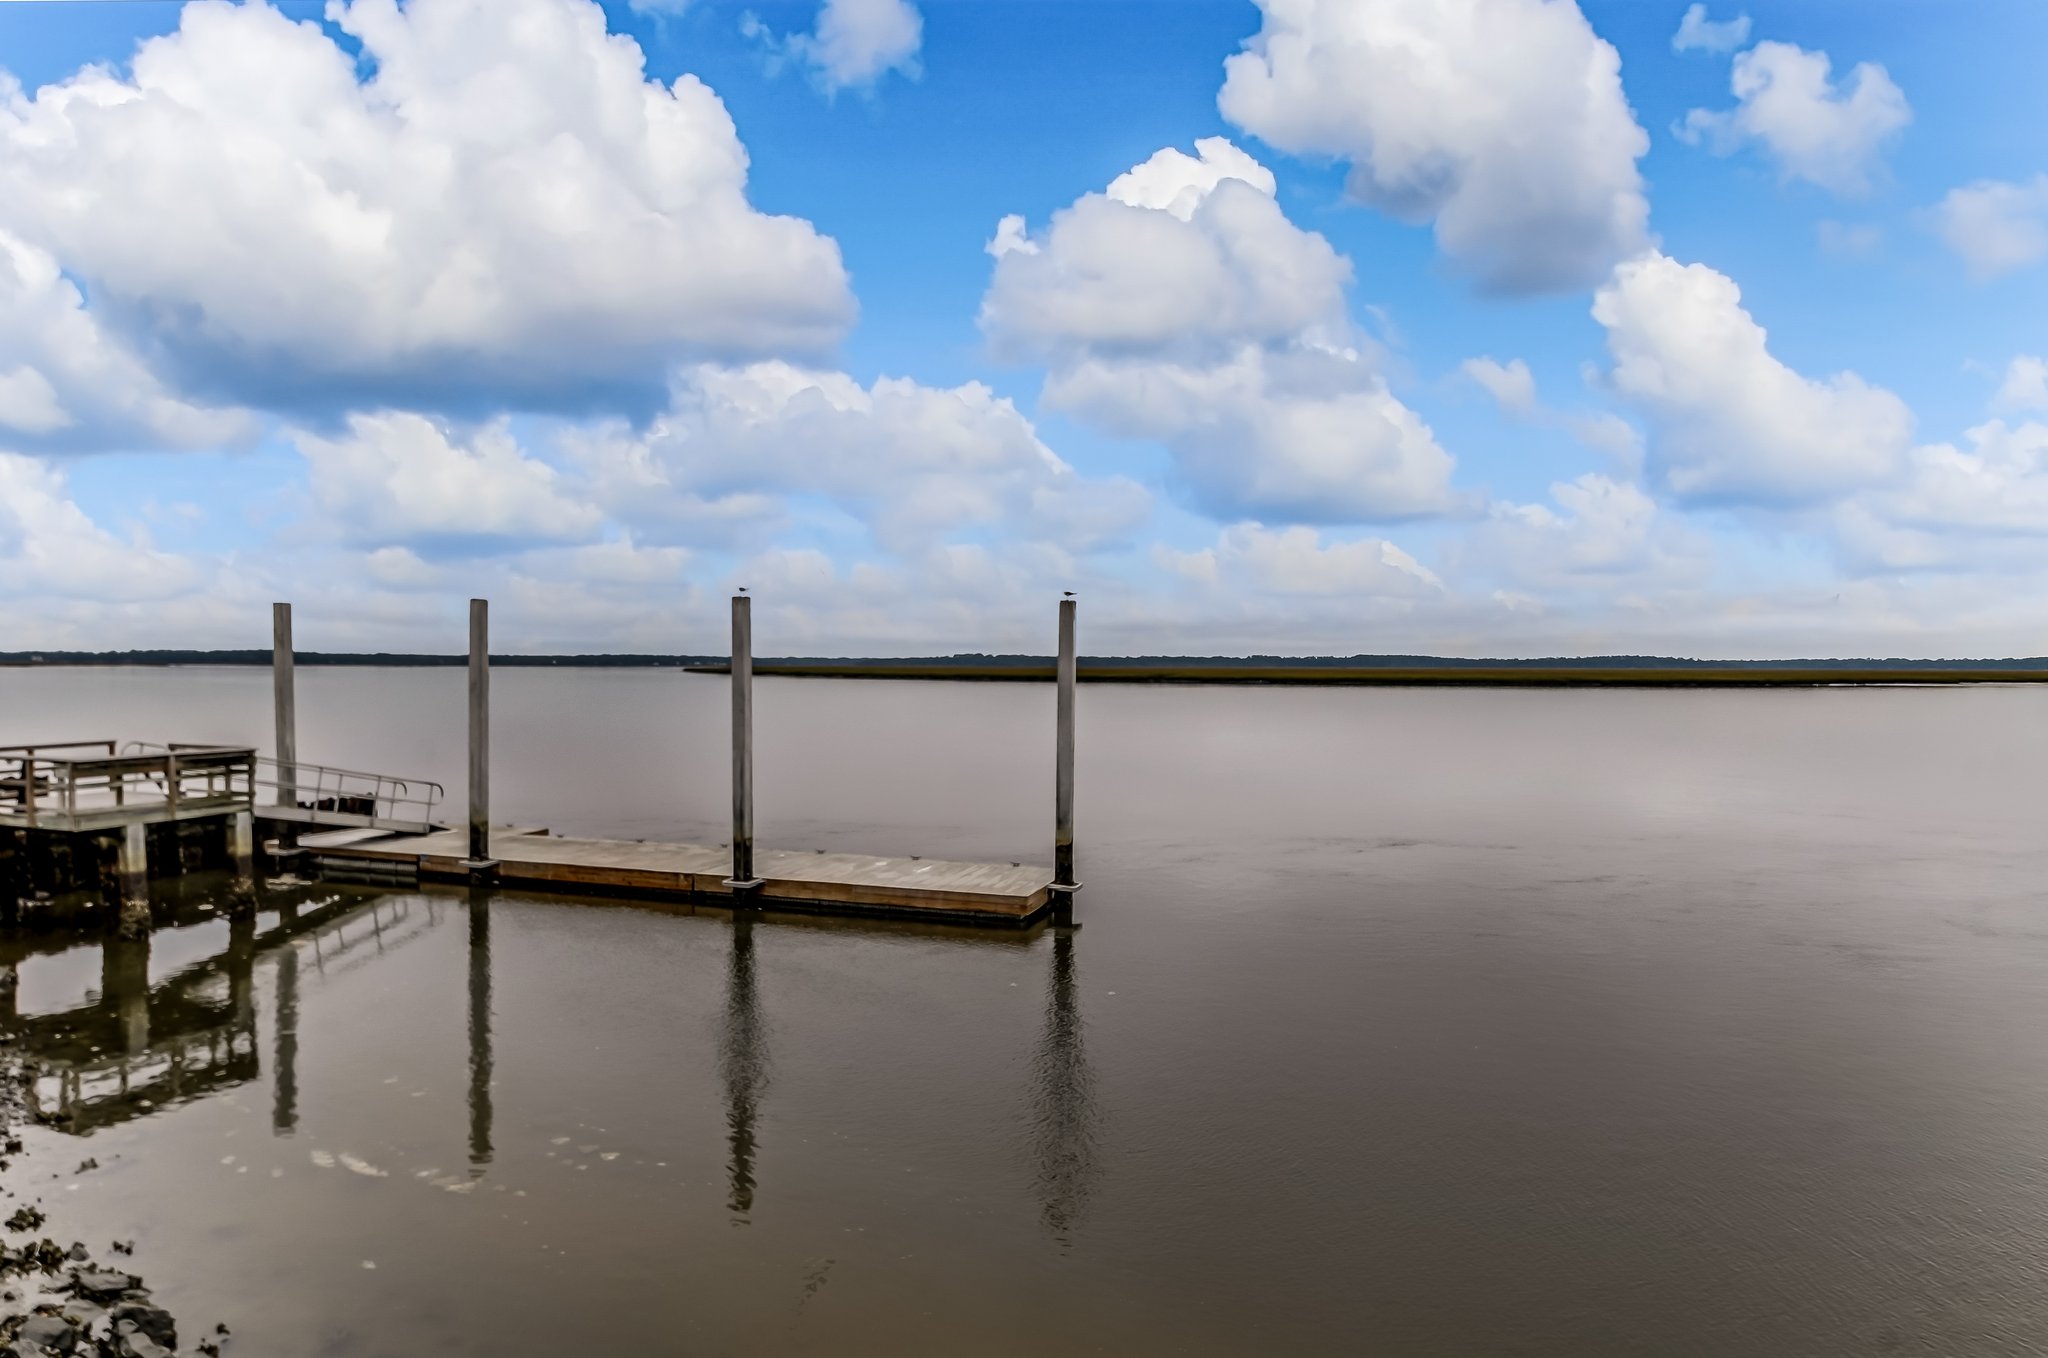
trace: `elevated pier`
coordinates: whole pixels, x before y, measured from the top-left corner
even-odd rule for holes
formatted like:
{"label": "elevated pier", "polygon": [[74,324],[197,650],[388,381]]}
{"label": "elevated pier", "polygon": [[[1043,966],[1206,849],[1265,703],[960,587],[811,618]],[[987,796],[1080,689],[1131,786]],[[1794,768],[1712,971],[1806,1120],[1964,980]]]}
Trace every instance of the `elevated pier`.
{"label": "elevated pier", "polygon": [[253,895],[257,826],[261,822],[287,840],[303,827],[412,834],[434,832],[439,785],[260,757],[252,747],[95,740],[0,747],[0,915],[12,916],[40,884],[50,895],[97,890],[119,905],[129,933],[148,929],[149,881],[203,866],[227,865],[235,869],[243,905]]}

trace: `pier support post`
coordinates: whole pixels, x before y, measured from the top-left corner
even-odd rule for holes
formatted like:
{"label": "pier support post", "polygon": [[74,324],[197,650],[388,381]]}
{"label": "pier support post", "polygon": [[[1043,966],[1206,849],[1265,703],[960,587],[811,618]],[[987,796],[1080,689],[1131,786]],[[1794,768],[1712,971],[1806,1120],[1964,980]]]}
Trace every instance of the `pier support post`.
{"label": "pier support post", "polygon": [[[277,771],[275,792],[277,804],[287,807],[297,806],[294,646],[292,632],[292,605],[287,602],[273,602],[273,690]],[[281,850],[296,849],[298,833],[296,826],[282,822],[276,840]]]}
{"label": "pier support post", "polygon": [[468,860],[464,865],[474,877],[488,876],[497,865],[490,857],[489,822],[489,698],[488,601],[472,598],[469,611],[470,641],[468,692],[469,705],[468,816]]}
{"label": "pier support post", "polygon": [[250,809],[233,812],[228,821],[229,850],[235,877],[230,889],[230,918],[253,915],[256,908],[254,837],[254,814]]}
{"label": "pier support post", "polygon": [[733,812],[731,877],[726,884],[736,895],[755,892],[763,884],[755,875],[753,846],[753,768],[751,688],[752,672],[750,598],[737,594],[731,601],[732,640],[730,662],[732,753],[732,806]]}
{"label": "pier support post", "polygon": [[123,938],[147,937],[151,924],[147,863],[147,828],[139,822],[125,827],[117,843],[117,872],[120,901],[119,932]]}
{"label": "pier support post", "polygon": [[25,901],[32,893],[32,875],[29,854],[28,832],[24,830],[0,831],[0,923],[12,924],[18,922]]}
{"label": "pier support post", "polygon": [[1055,827],[1053,900],[1056,909],[1071,909],[1073,892],[1079,889],[1075,871],[1074,838],[1075,730],[1075,694],[1077,671],[1075,641],[1076,601],[1064,598],[1059,605],[1056,722]]}

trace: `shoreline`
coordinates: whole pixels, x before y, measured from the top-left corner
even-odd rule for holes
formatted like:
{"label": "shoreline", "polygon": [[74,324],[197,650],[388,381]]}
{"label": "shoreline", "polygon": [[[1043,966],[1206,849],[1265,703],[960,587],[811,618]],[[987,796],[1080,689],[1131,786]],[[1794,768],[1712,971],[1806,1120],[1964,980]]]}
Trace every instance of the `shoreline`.
{"label": "shoreline", "polygon": [[[1079,683],[1250,686],[1533,688],[1806,688],[2048,684],[2048,661],[1966,662],[1784,662],[1774,661],[1569,664],[1549,661],[1451,662],[1437,664],[1353,663],[1307,659],[1298,661],[1136,660],[1081,658],[1076,676]],[[988,660],[947,658],[894,660],[754,659],[752,669],[757,677],[1003,683],[1054,683],[1057,673],[1052,659],[1003,657]],[[619,671],[654,670],[698,676],[725,676],[731,672],[725,657],[491,657],[492,668]],[[196,656],[178,659],[66,659],[29,662],[0,657],[0,672],[50,670],[269,669],[269,663],[226,656]],[[465,657],[299,657],[300,666],[366,670],[453,668],[468,664]]]}
{"label": "shoreline", "polygon": [[[1361,666],[1083,665],[1075,677],[1081,683],[1257,686],[1560,688],[1742,688],[1922,686],[2048,683],[2048,669],[1702,667],[1675,669],[1615,667],[1417,667]],[[757,677],[982,682],[1053,682],[1053,666],[1026,666],[781,662],[755,660],[752,670]],[[730,673],[725,663],[684,666],[686,674],[718,676]]]}
{"label": "shoreline", "polygon": [[[81,1241],[64,1247],[56,1237],[64,1233],[56,1205],[17,1189],[21,1175],[13,1162],[27,1151],[16,1129],[34,1122],[25,1093],[33,1072],[11,1034],[0,1038],[0,1176],[0,1195],[14,1203],[0,1240],[0,1354],[32,1358],[55,1352],[75,1358],[172,1358],[180,1350],[176,1319],[155,1302],[143,1278],[130,1269],[135,1242],[112,1242],[105,1262]],[[215,1358],[228,1331],[224,1324],[193,1344],[192,1354]],[[77,1174],[98,1170],[98,1161],[90,1156],[80,1161]]]}

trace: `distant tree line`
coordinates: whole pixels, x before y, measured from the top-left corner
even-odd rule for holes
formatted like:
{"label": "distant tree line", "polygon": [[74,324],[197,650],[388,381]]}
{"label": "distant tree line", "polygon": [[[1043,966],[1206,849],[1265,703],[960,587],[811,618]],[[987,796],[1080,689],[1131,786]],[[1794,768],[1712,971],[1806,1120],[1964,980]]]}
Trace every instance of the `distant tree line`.
{"label": "distant tree line", "polygon": [[[2048,657],[1989,659],[1914,659],[1890,658],[1748,660],[1705,660],[1643,655],[1509,659],[1401,655],[1293,656],[1258,654],[1246,656],[1083,656],[1086,666],[1097,671],[1122,667],[1338,669],[1625,669],[1964,670],[2048,670]],[[199,650],[159,649],[97,652],[52,650],[0,652],[0,665],[101,666],[270,665],[270,650]],[[759,657],[763,663],[900,669],[918,667],[955,670],[978,667],[1011,669],[1052,665],[1051,655],[964,653],[931,657]],[[593,668],[684,668],[724,665],[723,655],[664,655],[598,653],[569,655],[492,655],[493,666]],[[297,652],[295,663],[308,666],[445,667],[467,664],[464,654]]]}

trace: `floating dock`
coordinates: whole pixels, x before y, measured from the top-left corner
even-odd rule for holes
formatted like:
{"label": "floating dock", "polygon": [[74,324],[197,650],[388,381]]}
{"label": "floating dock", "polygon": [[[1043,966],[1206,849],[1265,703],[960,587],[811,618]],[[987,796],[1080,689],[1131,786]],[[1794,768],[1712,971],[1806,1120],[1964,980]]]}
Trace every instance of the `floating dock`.
{"label": "floating dock", "polygon": [[[1055,879],[1051,869],[1023,864],[989,864],[820,852],[756,850],[753,862],[758,885],[736,894],[731,883],[732,855],[729,847],[552,836],[544,831],[493,828],[488,839],[493,881],[501,885],[655,898],[721,898],[767,908],[896,915],[1023,925],[1050,906]],[[467,882],[473,877],[466,830],[451,830],[425,835],[340,842],[346,835],[301,839],[302,846],[329,868],[361,867],[380,879]]]}

